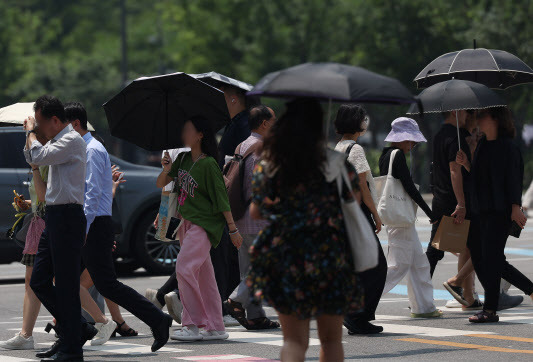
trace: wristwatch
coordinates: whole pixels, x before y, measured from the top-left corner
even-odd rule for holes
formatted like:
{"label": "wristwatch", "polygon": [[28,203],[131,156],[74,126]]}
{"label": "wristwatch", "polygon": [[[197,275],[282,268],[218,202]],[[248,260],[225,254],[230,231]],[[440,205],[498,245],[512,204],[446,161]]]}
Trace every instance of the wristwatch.
{"label": "wristwatch", "polygon": [[28,135],[31,133],[35,133],[36,135],[36,131],[33,129],[29,131],[28,130]]}

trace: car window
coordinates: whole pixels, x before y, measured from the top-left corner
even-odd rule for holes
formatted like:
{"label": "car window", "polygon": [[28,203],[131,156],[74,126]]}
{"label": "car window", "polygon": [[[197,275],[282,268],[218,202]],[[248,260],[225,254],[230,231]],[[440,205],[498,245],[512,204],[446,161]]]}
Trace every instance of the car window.
{"label": "car window", "polygon": [[0,168],[29,168],[29,166],[25,160],[23,152],[25,141],[25,132],[0,132]]}

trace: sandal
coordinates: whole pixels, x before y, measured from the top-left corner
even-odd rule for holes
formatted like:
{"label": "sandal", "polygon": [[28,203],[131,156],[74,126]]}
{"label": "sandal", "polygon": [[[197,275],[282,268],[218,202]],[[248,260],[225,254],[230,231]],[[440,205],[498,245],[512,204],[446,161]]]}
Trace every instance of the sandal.
{"label": "sandal", "polygon": [[114,321],[117,325],[116,329],[115,330],[111,336],[111,338],[115,338],[117,333],[121,335],[119,336],[126,337],[133,337],[138,336],[138,332],[131,328],[127,329],[129,330],[124,330],[123,331],[122,326],[125,325],[126,321],[122,322],[124,323],[119,323],[115,321]]}
{"label": "sandal", "polygon": [[250,324],[247,320],[247,327],[245,327],[249,330],[260,330],[275,329],[280,328],[280,324],[265,317],[255,318],[249,321],[254,323]]}
{"label": "sandal", "polygon": [[249,328],[248,322],[246,318],[245,311],[241,303],[232,301],[229,299],[223,303],[225,308],[229,315],[238,321],[241,325],[247,329]]}
{"label": "sandal", "polygon": [[499,316],[494,312],[490,313],[484,310],[482,310],[473,316],[469,318],[469,322],[474,323],[494,323],[499,321]]}
{"label": "sandal", "polygon": [[443,283],[443,285],[448,292],[461,304],[466,307],[470,306],[469,305],[468,302],[464,299],[463,294],[463,288],[461,287],[450,285],[447,281]]}

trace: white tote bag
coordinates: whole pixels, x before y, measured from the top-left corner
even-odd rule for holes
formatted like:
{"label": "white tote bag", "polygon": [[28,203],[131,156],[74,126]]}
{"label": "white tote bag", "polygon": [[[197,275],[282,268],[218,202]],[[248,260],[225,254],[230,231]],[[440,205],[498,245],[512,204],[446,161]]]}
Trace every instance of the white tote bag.
{"label": "white tote bag", "polygon": [[362,272],[374,268],[378,265],[378,247],[375,234],[356,200],[354,195],[353,200],[345,201],[342,195],[343,181],[352,193],[353,192],[346,168],[347,167],[341,166],[342,168],[336,179],[346,230],[352,253],[356,272]]}
{"label": "white tote bag", "polygon": [[408,194],[405,190],[400,180],[396,179],[392,176],[392,167],[396,154],[401,150],[394,150],[391,155],[387,176],[382,176],[375,179],[376,189],[379,200],[377,210],[382,221],[386,226],[397,227],[406,227],[415,223],[416,219],[417,205]]}

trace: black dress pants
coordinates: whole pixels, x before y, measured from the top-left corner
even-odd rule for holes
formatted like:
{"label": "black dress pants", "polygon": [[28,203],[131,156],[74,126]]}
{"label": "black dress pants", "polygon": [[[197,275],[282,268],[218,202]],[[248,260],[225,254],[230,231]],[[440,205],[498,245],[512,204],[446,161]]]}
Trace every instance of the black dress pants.
{"label": "black dress pants", "polygon": [[[386,280],[388,265],[378,237],[376,236],[376,241],[378,245],[378,265],[374,268],[368,270],[358,274],[364,290],[364,310],[361,312],[351,314],[347,317],[355,321],[370,321],[375,320],[375,313],[382,295]],[[367,218],[373,229],[375,229],[375,224],[369,210],[364,203],[361,206],[363,212]]]}
{"label": "black dress pants", "polygon": [[[40,240],[30,283],[32,290],[48,311],[56,318],[58,333],[62,342],[59,351],[69,354],[82,354],[81,338],[83,317],[81,317],[80,288],[81,250],[85,238],[86,220],[82,206],[77,204],[59,205],[47,206],[45,217],[46,228],[43,232]],[[53,281],[55,276],[55,286]]]}
{"label": "black dress pants", "polygon": [[474,217],[471,223],[468,244],[471,254],[472,261],[477,275],[485,291],[485,296],[484,309],[495,311],[497,310],[500,291],[500,279],[504,279],[528,295],[533,294],[533,282],[530,280],[507,261],[504,252],[511,225],[510,213],[503,212],[495,213],[497,212]]}
{"label": "black dress pants", "polygon": [[240,275],[238,257],[238,251],[232,243],[228,233],[227,227],[225,229],[222,238],[217,248],[211,248],[210,254],[215,274],[217,284],[222,301],[226,301],[240,282]]}
{"label": "black dress pants", "polygon": [[164,313],[144,297],[132,288],[118,281],[115,271],[112,254],[112,250],[114,239],[113,224],[111,216],[100,216],[95,218],[90,227],[86,242],[82,249],[82,255],[83,261],[93,281],[96,288],[102,296],[114,302],[127,310],[146,324],[151,327],[158,327],[164,320]]}

